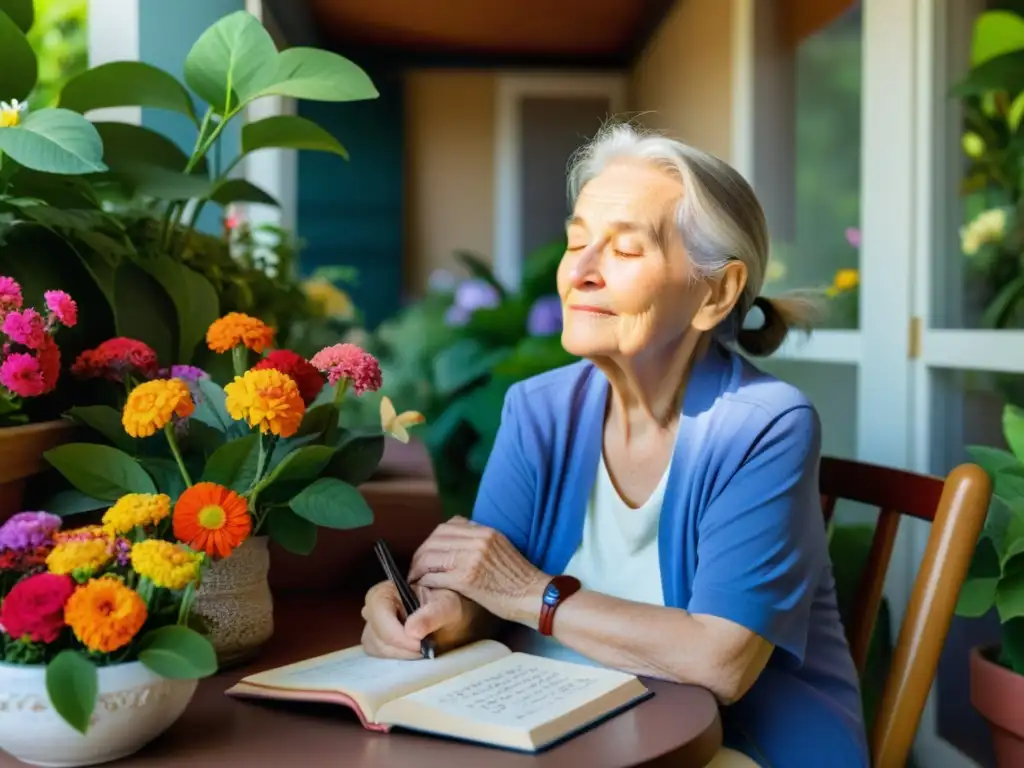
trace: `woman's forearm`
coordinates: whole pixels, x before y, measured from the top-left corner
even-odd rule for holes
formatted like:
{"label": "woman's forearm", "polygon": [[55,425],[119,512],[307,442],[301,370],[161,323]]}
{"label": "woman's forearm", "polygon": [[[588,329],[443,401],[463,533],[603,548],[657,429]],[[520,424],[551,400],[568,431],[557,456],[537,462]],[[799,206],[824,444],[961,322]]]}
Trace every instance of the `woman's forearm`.
{"label": "woman's forearm", "polygon": [[[564,645],[601,664],[640,675],[709,688],[723,703],[730,703],[744,694],[768,661],[772,646],[758,636],[739,626],[723,627],[720,619],[692,615],[683,610],[628,601],[582,589],[559,606],[553,624],[553,636]],[[539,593],[524,597],[521,609],[513,619],[532,628],[537,628],[541,602]]]}

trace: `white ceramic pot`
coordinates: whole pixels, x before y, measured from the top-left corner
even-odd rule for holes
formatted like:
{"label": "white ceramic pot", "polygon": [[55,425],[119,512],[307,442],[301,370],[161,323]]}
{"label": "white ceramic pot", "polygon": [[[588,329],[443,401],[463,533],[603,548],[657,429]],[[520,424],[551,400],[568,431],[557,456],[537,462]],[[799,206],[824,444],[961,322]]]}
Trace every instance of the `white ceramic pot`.
{"label": "white ceramic pot", "polygon": [[46,689],[44,667],[0,664],[0,749],[27,764],[65,768],[105,763],[133,754],[170,727],[183,713],[193,696],[198,684],[196,680],[167,680],[138,662],[99,668],[98,673],[98,700],[87,732],[83,735],[68,725],[52,707]]}

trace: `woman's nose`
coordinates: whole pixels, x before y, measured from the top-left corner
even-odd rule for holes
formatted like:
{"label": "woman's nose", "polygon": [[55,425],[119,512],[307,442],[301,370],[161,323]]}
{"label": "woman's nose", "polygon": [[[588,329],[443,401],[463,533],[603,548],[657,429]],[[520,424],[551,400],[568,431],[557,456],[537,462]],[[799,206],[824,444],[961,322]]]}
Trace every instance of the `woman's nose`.
{"label": "woman's nose", "polygon": [[579,289],[590,288],[600,288],[604,286],[604,281],[600,271],[600,259],[604,241],[592,243],[585,247],[580,253],[571,271],[570,276],[573,286]]}

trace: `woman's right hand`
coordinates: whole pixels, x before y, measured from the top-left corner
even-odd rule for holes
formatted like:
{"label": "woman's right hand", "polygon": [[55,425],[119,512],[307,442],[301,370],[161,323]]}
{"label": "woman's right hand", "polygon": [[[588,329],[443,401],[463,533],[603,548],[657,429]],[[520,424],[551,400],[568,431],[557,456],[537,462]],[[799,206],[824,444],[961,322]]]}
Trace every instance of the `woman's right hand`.
{"label": "woman's right hand", "polygon": [[429,634],[433,635],[441,652],[456,647],[467,640],[471,612],[460,595],[452,590],[415,587],[421,606],[403,624],[401,619],[404,613],[399,595],[393,583],[387,580],[374,585],[366,594],[362,615],[366,622],[361,641],[365,652],[370,656],[399,659],[420,659],[420,641]]}

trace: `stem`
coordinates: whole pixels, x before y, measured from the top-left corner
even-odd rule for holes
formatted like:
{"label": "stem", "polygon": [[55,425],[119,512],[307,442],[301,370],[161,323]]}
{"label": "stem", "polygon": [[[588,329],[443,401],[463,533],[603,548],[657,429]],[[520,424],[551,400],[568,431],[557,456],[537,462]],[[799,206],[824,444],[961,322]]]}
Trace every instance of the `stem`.
{"label": "stem", "polygon": [[235,375],[240,377],[244,374],[247,368],[247,348],[239,344],[232,349],[232,360]]}
{"label": "stem", "polygon": [[163,428],[172,453],[187,487],[191,487],[193,484],[187,470],[175,437],[173,431],[173,425],[169,423]]}
{"label": "stem", "polygon": [[195,583],[190,583],[186,588],[183,594],[179,608],[177,624],[187,626],[190,612],[194,601],[195,593]]}
{"label": "stem", "polygon": [[333,403],[337,408],[341,403],[349,387],[351,379],[345,377],[336,387]]}

